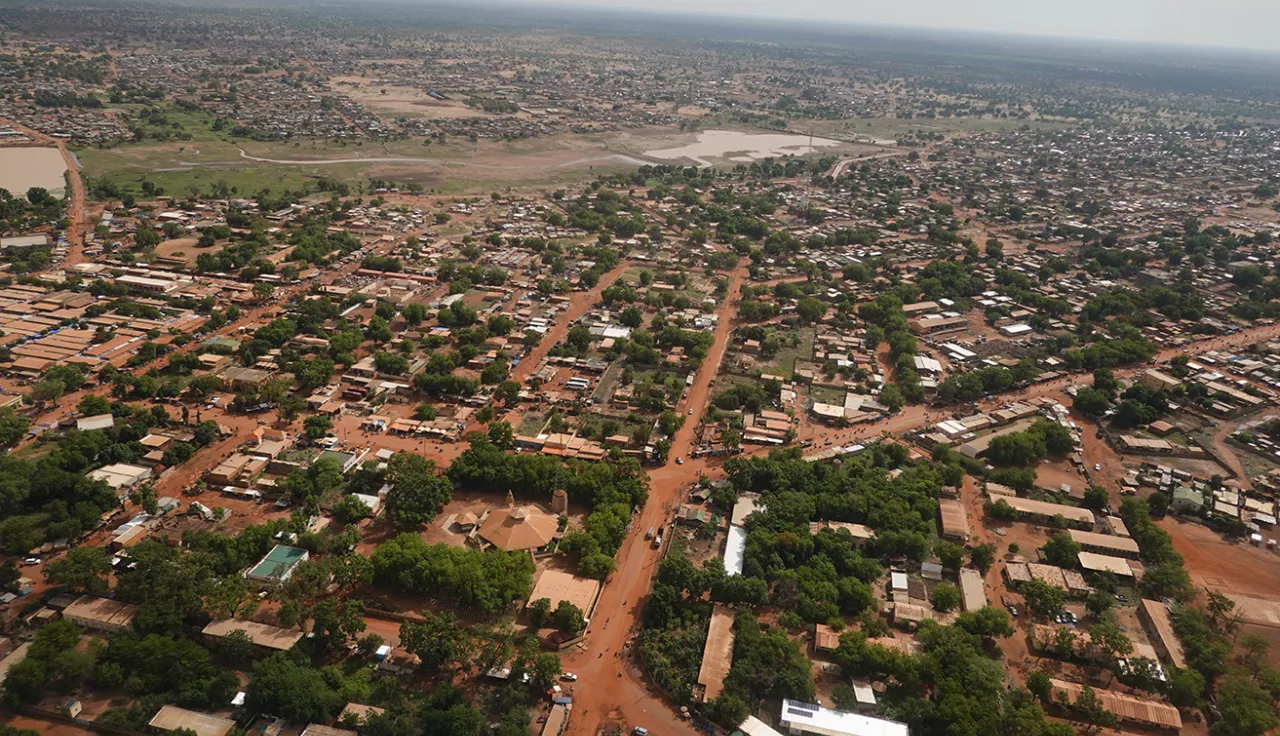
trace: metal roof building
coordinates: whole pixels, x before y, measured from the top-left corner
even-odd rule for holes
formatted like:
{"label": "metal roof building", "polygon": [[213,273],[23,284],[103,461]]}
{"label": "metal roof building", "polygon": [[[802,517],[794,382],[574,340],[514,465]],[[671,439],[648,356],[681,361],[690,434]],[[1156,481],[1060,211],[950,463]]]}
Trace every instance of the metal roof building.
{"label": "metal roof building", "polygon": [[[1094,689],[1102,706],[1116,715],[1123,722],[1131,723],[1171,730],[1181,730],[1182,720],[1177,708],[1166,703],[1138,698],[1106,689]],[[1052,692],[1052,699],[1056,701],[1060,695],[1066,697],[1068,701],[1074,703],[1084,689],[1081,685],[1051,678]]]}
{"label": "metal roof building", "polygon": [[831,710],[815,704],[783,699],[780,717],[781,726],[796,732],[815,734],[822,736],[910,736],[907,725],[897,722],[843,711]]}
{"label": "metal roof building", "polygon": [[163,731],[171,731],[179,729],[187,729],[193,732],[198,736],[225,736],[237,725],[233,720],[182,708],[172,705],[164,705],[148,724],[152,728]]}

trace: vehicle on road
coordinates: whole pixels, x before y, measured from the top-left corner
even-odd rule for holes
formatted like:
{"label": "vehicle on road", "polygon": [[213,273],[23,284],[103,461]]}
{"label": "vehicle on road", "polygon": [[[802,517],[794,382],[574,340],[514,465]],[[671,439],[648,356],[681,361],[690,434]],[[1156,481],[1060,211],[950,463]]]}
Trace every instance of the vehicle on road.
{"label": "vehicle on road", "polygon": [[636,726],[632,732],[633,736],[648,736],[648,731],[645,727]]}
{"label": "vehicle on road", "polygon": [[23,560],[23,566],[35,566],[41,564],[40,558],[34,557],[29,557]]}
{"label": "vehicle on road", "polygon": [[1101,470],[1101,466],[1099,463],[1095,463],[1094,468],[1095,471],[1099,471]]}
{"label": "vehicle on road", "polygon": [[645,535],[645,540],[649,540],[653,538],[655,534],[655,528],[650,527]]}
{"label": "vehicle on road", "polygon": [[561,674],[561,680],[571,682],[577,682],[578,676],[571,672],[565,672]]}
{"label": "vehicle on road", "polygon": [[683,457],[681,456],[682,457],[677,457],[676,461],[678,465],[683,465],[684,463]]}

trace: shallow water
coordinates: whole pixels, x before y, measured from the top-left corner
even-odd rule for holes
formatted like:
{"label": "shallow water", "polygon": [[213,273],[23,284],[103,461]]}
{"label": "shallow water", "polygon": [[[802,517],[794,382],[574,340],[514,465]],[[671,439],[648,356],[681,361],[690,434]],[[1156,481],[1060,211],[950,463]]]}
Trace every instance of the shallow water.
{"label": "shallow water", "polygon": [[62,196],[65,188],[65,181],[63,176],[66,171],[66,166],[61,154],[56,148],[38,147],[0,148],[0,187],[5,189],[15,196],[24,196],[30,187],[43,187],[56,196]]}
{"label": "shallow water", "polygon": [[696,141],[682,147],[647,151],[644,156],[664,160],[689,159],[703,166],[710,166],[712,158],[725,158],[734,162],[744,162],[786,155],[802,155],[814,152],[818,149],[840,145],[837,141],[802,135],[774,133],[751,133],[721,130],[709,130],[698,133]]}

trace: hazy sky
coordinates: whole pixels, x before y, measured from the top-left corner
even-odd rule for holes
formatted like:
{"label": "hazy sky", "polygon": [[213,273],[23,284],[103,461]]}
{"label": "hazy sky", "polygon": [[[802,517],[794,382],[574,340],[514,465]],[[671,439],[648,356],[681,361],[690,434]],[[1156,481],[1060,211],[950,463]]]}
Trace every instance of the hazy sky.
{"label": "hazy sky", "polygon": [[525,2],[545,2],[660,11],[699,12],[959,29],[1280,50],[1280,0],[521,0]]}

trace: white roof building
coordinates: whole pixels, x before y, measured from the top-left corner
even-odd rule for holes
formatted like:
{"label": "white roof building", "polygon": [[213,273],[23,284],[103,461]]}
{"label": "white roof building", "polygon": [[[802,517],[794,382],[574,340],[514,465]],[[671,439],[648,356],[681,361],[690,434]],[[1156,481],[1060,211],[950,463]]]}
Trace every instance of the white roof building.
{"label": "white roof building", "polygon": [[748,716],[748,718],[739,725],[738,730],[749,736],[783,736],[779,732],[754,716]]}
{"label": "white roof building", "polygon": [[738,526],[733,526],[729,528],[724,557],[724,566],[726,574],[730,576],[738,575],[742,573],[745,557],[745,547],[747,536],[745,528]]}
{"label": "white roof building", "polygon": [[818,705],[787,699],[783,699],[780,720],[782,726],[796,731],[824,736],[909,736],[908,726],[898,722],[847,712],[828,709]]}

